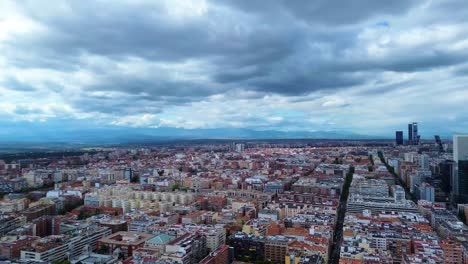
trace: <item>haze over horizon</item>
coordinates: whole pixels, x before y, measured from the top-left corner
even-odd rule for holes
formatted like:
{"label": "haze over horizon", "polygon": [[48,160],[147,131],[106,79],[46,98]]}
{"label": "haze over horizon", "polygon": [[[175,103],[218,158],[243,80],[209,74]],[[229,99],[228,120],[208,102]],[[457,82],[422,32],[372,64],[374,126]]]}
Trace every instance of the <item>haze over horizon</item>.
{"label": "haze over horizon", "polygon": [[0,1],[0,140],[47,137],[52,132],[54,139],[67,139],[86,132],[89,137],[99,133],[138,135],[191,132],[209,137],[210,133],[268,133],[288,137],[311,135],[302,132],[328,133],[337,137],[393,137],[396,129],[406,131],[408,122],[419,122],[422,138],[430,138],[436,133],[448,138],[452,133],[468,133],[468,62],[468,6],[465,1],[324,1],[304,1],[184,0],[93,2],[69,1],[7,1]]}

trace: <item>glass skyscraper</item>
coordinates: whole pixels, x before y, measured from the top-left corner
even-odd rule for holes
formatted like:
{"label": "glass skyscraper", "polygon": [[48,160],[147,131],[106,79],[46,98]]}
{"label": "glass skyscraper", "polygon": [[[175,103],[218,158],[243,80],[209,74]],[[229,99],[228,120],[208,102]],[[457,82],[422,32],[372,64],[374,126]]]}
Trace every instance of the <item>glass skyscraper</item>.
{"label": "glass skyscraper", "polygon": [[453,156],[455,164],[455,169],[453,179],[452,193],[454,197],[458,203],[468,203],[468,135],[453,135]]}
{"label": "glass skyscraper", "polygon": [[417,145],[419,144],[418,127],[418,123],[414,122],[409,124],[408,125],[408,144],[411,145]]}
{"label": "glass skyscraper", "polygon": [[399,145],[403,145],[403,131],[396,131],[396,144]]}

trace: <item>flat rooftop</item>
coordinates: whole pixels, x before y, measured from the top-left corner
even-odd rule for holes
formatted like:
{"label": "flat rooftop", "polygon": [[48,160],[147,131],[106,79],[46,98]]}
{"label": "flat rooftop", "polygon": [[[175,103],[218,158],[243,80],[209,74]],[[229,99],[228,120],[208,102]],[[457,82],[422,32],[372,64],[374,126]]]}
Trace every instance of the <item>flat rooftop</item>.
{"label": "flat rooftop", "polygon": [[102,243],[112,244],[123,245],[137,245],[143,243],[148,240],[156,236],[151,234],[146,233],[126,231],[121,231],[106,237],[99,240]]}

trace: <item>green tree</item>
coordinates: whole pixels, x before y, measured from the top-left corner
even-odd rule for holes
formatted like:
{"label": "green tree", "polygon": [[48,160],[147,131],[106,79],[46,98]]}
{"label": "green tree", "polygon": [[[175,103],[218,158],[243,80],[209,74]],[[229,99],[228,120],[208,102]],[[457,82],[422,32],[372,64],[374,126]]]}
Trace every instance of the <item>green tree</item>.
{"label": "green tree", "polygon": [[134,183],[138,183],[140,180],[140,179],[139,175],[134,175],[130,180],[130,182]]}
{"label": "green tree", "polygon": [[79,220],[83,220],[87,218],[87,217],[84,211],[82,210],[80,210],[79,213],[78,218]]}
{"label": "green tree", "polygon": [[53,261],[52,264],[71,264],[71,262],[67,260],[64,260],[60,261]]}
{"label": "green tree", "polygon": [[333,162],[333,164],[342,164],[342,161],[338,159],[338,158],[337,156]]}
{"label": "green tree", "polygon": [[102,244],[104,245],[101,245],[97,252],[101,254],[105,254],[109,253],[109,249],[110,249],[108,245],[106,244]]}

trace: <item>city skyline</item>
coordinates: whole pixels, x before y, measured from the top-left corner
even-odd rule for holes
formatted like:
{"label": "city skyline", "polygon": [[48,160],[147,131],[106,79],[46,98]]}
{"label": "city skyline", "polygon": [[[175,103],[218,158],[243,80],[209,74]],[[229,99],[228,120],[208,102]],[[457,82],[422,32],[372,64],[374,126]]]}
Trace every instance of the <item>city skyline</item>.
{"label": "city skyline", "polygon": [[421,138],[430,139],[436,134],[448,139],[455,133],[468,132],[468,110],[466,106],[468,75],[468,32],[466,22],[468,12],[463,1],[402,1],[380,2],[300,1],[294,3],[262,1],[143,1],[99,2],[1,1],[0,9],[0,136],[3,141],[37,130],[45,135],[51,131],[59,138],[66,134],[92,128],[102,132],[118,129],[120,133],[156,128],[194,129],[201,133],[206,129],[244,129],[258,131],[320,131],[394,139],[396,131],[407,131],[405,127],[409,122],[418,122]]}
{"label": "city skyline", "polygon": [[141,144],[122,144],[104,147],[78,147],[74,150],[15,153],[0,155],[0,248],[0,259],[15,263],[30,262],[73,264],[79,263],[170,264],[190,264],[295,263],[299,264],[440,263],[468,263],[468,208],[466,190],[468,171],[468,135],[454,136],[452,144],[421,141],[403,146],[387,141],[332,140],[212,141],[178,141],[163,145]]}

